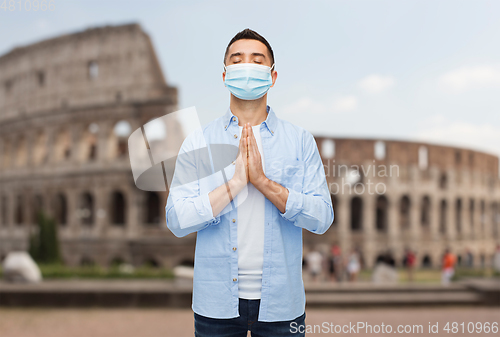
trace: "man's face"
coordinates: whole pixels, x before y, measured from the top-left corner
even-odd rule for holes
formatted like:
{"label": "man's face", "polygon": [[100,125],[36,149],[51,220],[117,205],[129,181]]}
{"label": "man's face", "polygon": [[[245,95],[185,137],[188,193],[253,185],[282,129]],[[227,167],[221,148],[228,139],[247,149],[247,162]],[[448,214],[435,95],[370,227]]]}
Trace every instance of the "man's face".
{"label": "man's face", "polygon": [[[229,47],[227,55],[225,61],[225,66],[242,63],[250,63],[264,65],[270,67],[272,66],[269,52],[266,46],[261,42],[257,40],[249,39],[242,39],[235,42]],[[277,77],[277,72],[272,69],[272,78],[273,84],[270,86],[273,87]],[[222,73],[223,81],[225,80],[225,72]]]}

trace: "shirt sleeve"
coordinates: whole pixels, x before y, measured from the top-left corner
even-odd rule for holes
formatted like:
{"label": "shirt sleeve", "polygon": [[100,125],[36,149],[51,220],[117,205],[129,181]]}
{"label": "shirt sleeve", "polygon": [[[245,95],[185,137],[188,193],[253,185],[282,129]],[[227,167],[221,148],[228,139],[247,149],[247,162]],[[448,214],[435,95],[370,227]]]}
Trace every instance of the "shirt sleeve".
{"label": "shirt sleeve", "polygon": [[326,179],[324,167],[313,135],[304,129],[303,145],[305,166],[302,188],[302,192],[286,186],[289,193],[286,204],[285,212],[279,214],[285,219],[292,222],[296,226],[301,227],[315,234],[323,234],[329,229],[334,219],[334,213],[331,199]]}
{"label": "shirt sleeve", "polygon": [[166,224],[170,231],[177,237],[182,237],[210,226],[215,225],[220,223],[220,215],[214,217],[209,198],[209,192],[200,193],[199,172],[197,165],[199,165],[200,152],[206,149],[199,148],[200,142],[195,140],[204,135],[200,135],[193,134],[185,139],[182,145],[177,158],[173,177],[165,208],[166,216]]}

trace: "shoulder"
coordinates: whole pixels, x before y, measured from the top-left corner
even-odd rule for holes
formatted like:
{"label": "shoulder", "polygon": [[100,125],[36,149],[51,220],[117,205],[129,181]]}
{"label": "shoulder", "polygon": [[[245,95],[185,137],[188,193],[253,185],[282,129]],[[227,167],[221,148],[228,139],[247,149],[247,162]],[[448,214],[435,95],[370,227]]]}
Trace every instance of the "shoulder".
{"label": "shoulder", "polygon": [[292,123],[284,119],[278,118],[278,122],[281,126],[286,134],[299,140],[302,145],[306,148],[317,145],[315,139],[312,133],[306,129],[298,125]]}
{"label": "shoulder", "polygon": [[206,147],[207,142],[214,133],[223,130],[223,116],[217,118],[212,121],[201,126],[190,132],[185,138],[183,142],[182,149],[185,151],[191,150],[194,148],[199,148]]}

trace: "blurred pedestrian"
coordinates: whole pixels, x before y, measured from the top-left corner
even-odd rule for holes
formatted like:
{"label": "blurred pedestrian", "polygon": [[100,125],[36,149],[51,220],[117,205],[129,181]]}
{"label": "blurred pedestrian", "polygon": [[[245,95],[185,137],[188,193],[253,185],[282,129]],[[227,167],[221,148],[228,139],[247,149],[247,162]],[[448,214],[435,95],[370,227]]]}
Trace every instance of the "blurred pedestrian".
{"label": "blurred pedestrian", "polygon": [[342,279],[343,264],[342,259],[341,251],[340,247],[336,244],[335,244],[331,246],[330,265],[330,277],[331,281],[335,281],[340,282]]}
{"label": "blurred pedestrian", "polygon": [[318,278],[321,273],[323,265],[323,257],[322,255],[319,251],[313,250],[307,254],[306,257],[306,261],[311,278],[312,281],[315,282],[319,279]]}
{"label": "blurred pedestrian", "polygon": [[450,281],[454,274],[454,268],[456,260],[455,256],[451,253],[449,249],[447,248],[443,257],[442,264],[442,276],[441,283],[446,286],[449,285]]}
{"label": "blurred pedestrian", "polygon": [[360,263],[359,256],[356,250],[354,248],[348,258],[347,269],[347,270],[349,274],[349,280],[352,282],[356,281],[360,270]]}
{"label": "blurred pedestrian", "polygon": [[408,248],[406,249],[405,260],[405,266],[408,272],[408,278],[410,282],[413,282],[414,269],[416,261],[416,257],[414,252],[410,249]]}
{"label": "blurred pedestrian", "polygon": [[472,268],[473,266],[473,255],[469,248],[467,248],[466,251],[466,263],[465,263],[467,268]]}

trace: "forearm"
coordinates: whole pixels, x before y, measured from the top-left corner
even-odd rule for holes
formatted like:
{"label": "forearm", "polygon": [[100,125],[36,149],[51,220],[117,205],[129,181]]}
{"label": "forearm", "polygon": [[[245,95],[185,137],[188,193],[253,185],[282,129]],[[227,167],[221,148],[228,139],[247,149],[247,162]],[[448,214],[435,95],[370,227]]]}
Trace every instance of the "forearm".
{"label": "forearm", "polygon": [[213,215],[214,217],[218,215],[243,188],[245,185],[236,181],[232,179],[227,183],[221,185],[209,193],[209,197],[212,208]]}
{"label": "forearm", "polygon": [[262,182],[258,184],[254,184],[255,187],[268,199],[276,206],[281,213],[284,213],[286,209],[286,204],[288,197],[288,193],[289,195],[288,189],[284,187],[280,184],[266,177],[262,181]]}

